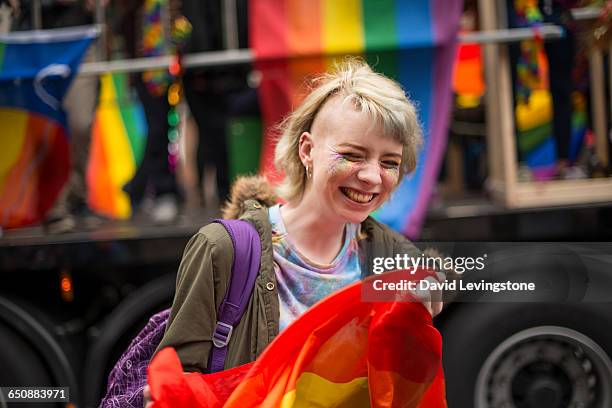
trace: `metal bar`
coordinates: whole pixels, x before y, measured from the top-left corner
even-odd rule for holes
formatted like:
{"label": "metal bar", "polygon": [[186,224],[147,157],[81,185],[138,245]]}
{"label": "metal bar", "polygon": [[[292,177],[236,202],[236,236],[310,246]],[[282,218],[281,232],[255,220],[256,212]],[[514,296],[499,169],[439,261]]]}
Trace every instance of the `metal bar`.
{"label": "metal bar", "polygon": [[254,60],[253,52],[249,49],[240,49],[236,50],[232,50],[215,52],[208,52],[189,54],[184,56],[184,63],[186,67],[219,66],[245,64],[252,63]]}
{"label": "metal bar", "polygon": [[[608,86],[609,106],[609,110],[608,114],[611,115],[608,117],[612,118],[612,40],[608,45]],[[608,133],[608,137],[610,142],[612,142],[612,133]]]}
{"label": "metal bar", "polygon": [[[467,43],[489,44],[494,43],[511,43],[534,38],[536,31],[531,28],[515,28],[513,29],[505,29],[485,31],[461,34],[459,37],[460,42]],[[537,30],[543,39],[558,39],[564,37],[564,31],[562,27],[554,25],[543,25]]]}
{"label": "metal bar", "polygon": [[578,8],[571,9],[571,14],[573,19],[578,21],[585,20],[590,20],[595,19],[600,17],[601,13],[601,7],[593,6]]}
{"label": "metal bar", "polygon": [[8,33],[0,34],[0,41],[5,43],[18,44],[32,43],[49,42],[68,41],[79,40],[87,38],[97,38],[100,34],[100,27],[94,25],[89,26],[79,26],[40,30],[16,31]]}
{"label": "metal bar", "polygon": [[[171,61],[171,56],[167,56],[139,58],[104,62],[86,63],[81,65],[79,72],[80,75],[97,75],[109,72],[140,72],[151,69],[167,68]],[[246,49],[242,50],[205,52],[199,53],[189,54],[184,57],[183,62],[185,67],[207,67],[233,65],[250,63],[254,60],[251,50]]]}
{"label": "metal bar", "polygon": [[42,9],[41,0],[33,0],[31,4],[32,25],[35,30],[39,30],[42,29]]}
{"label": "metal bar", "polygon": [[[485,107],[487,136],[488,162],[492,193],[495,198],[501,201],[507,206],[512,206],[514,201],[514,193],[518,186],[516,142],[514,132],[514,119],[510,65],[507,47],[496,46],[492,42],[483,46],[485,82],[486,80]],[[478,0],[478,8],[482,26],[491,32],[506,32],[515,30],[499,29],[500,24],[505,24],[506,19],[501,19],[499,14],[505,3],[501,1]]]}
{"label": "metal bar", "polygon": [[224,40],[224,46],[226,50],[237,50],[239,46],[238,33],[237,13],[236,0],[223,0],[223,18]]}
{"label": "metal bar", "polygon": [[490,27],[488,29],[500,30],[509,28],[508,7],[509,0],[493,0],[495,10],[494,12],[496,20],[494,20],[494,24]]}
{"label": "metal bar", "polygon": [[[596,137],[595,144],[596,154],[601,164],[608,167],[608,142],[607,119],[605,103],[605,91],[604,87],[605,81],[604,63],[602,50],[592,49],[589,58],[590,79],[591,84],[601,84],[601,86],[592,85],[591,90],[591,102],[594,132]],[[602,8],[597,6],[591,6],[571,10],[572,18],[578,21],[582,21],[595,20],[601,17]],[[610,94],[610,113],[612,115],[612,94]],[[612,55],[612,43],[609,46],[609,55]],[[612,77],[612,64],[609,69],[611,79]]]}
{"label": "metal bar", "polygon": [[606,110],[605,83],[604,60],[602,51],[596,48],[591,50],[589,57],[590,81],[591,85],[591,105],[593,128],[595,136],[595,148],[597,157],[603,166],[608,166],[607,117]]}
{"label": "metal bar", "polygon": [[108,58],[106,54],[106,40],[107,36],[105,28],[106,18],[104,5],[103,7],[101,0],[95,0],[95,23],[100,29],[100,35],[95,44],[96,48],[96,61],[106,61]]}
{"label": "metal bar", "polygon": [[[139,72],[150,69],[167,68],[170,62],[170,56],[153,57],[90,63],[81,64],[79,75],[97,75],[107,72]],[[222,66],[253,63],[254,57],[253,52],[249,49],[239,49],[235,50],[204,52],[185,55],[183,62],[186,68]],[[459,41],[466,43],[478,43],[483,44],[516,42],[535,37],[535,30],[527,28],[484,31],[459,35]],[[554,39],[563,37],[563,31],[561,27],[552,25],[546,25],[541,27],[539,31],[542,38],[547,39]]]}
{"label": "metal bar", "polygon": [[11,6],[5,3],[0,3],[0,34],[8,33],[11,29],[12,23],[12,11]]}

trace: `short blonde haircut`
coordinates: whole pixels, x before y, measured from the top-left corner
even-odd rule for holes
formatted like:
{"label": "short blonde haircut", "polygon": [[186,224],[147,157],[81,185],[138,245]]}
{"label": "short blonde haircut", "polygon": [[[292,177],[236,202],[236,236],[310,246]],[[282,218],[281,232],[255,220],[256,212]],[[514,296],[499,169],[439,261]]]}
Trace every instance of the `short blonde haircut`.
{"label": "short blonde haircut", "polygon": [[277,188],[278,195],[288,202],[301,199],[306,187],[306,171],[299,157],[299,140],[303,132],[310,132],[313,123],[322,106],[334,96],[341,96],[345,100],[351,100],[358,111],[368,114],[376,124],[381,124],[385,135],[403,144],[403,149],[399,181],[403,175],[410,173],[415,170],[418,151],[422,143],[422,131],[417,116],[415,106],[407,97],[400,85],[391,79],[373,71],[362,59],[350,58],[339,64],[334,72],[325,74],[312,82],[312,90],[297,108],[279,124],[280,135],[275,152],[275,165],[278,170],[284,172],[285,176]]}

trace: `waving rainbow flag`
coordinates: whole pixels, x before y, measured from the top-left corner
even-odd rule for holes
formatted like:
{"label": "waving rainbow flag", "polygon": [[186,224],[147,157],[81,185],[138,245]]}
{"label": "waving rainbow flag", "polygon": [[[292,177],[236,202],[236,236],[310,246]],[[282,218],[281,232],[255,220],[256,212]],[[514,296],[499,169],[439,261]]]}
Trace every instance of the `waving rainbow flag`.
{"label": "waving rainbow flag", "polygon": [[127,74],[106,74],[101,77],[101,87],[99,101],[92,128],[92,144],[87,172],[88,194],[88,202],[92,209],[111,218],[126,218],[130,216],[132,210],[128,195],[121,188],[131,180],[143,156],[147,133],[147,125],[143,109],[137,99],[131,96]]}
{"label": "waving rainbow flag", "polygon": [[64,29],[12,33],[0,35],[0,122],[2,130],[0,141],[0,226],[10,228],[30,224],[40,220],[51,207],[68,176],[70,163],[68,133],[66,117],[61,107],[63,98],[77,70],[78,65],[91,42],[99,33],[96,28],[72,28]]}
{"label": "waving rainbow flag", "polygon": [[155,408],[178,407],[239,408],[262,407],[387,407],[446,408],[444,381],[441,362],[442,350],[440,333],[433,327],[430,313],[417,301],[404,301],[368,302],[362,301],[362,291],[367,283],[357,282],[316,304],[278,336],[255,362],[217,373],[205,375],[197,373],[184,374],[178,357],[173,349],[164,349],[155,356],[149,368],[148,378]]}
{"label": "waving rainbow flag", "polygon": [[462,0],[315,0],[306,2],[301,0],[250,0],[250,43],[256,55],[256,68],[261,72],[260,99],[264,123],[268,130],[264,138],[260,168],[272,181],[280,179],[273,166],[275,139],[271,126],[279,121],[299,102],[305,81],[308,77],[327,70],[335,57],[347,54],[363,55],[375,69],[399,81],[411,99],[417,103],[425,133],[425,143],[414,174],[405,178],[390,201],[377,212],[376,217],[396,229],[414,237],[419,233],[426,211],[426,207],[436,181],[446,144],[447,128],[450,113],[452,72]]}

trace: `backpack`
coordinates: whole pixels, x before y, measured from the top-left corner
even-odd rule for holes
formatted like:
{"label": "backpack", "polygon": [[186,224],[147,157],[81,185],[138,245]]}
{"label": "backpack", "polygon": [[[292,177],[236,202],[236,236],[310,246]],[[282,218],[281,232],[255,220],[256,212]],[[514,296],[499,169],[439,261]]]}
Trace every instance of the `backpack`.
{"label": "backpack", "polygon": [[[213,343],[208,364],[210,372],[222,371],[227,353],[227,347],[234,327],[240,320],[249,301],[260,266],[261,246],[259,234],[249,222],[240,220],[214,220],[225,227],[231,238],[234,249],[234,256],[228,289],[218,311],[216,326],[212,338]],[[106,394],[100,404],[100,408],[123,407],[143,408],[143,389],[147,383],[147,367],[163,337],[170,314],[170,308],[153,315],[146,325],[132,341],[109,374]]]}

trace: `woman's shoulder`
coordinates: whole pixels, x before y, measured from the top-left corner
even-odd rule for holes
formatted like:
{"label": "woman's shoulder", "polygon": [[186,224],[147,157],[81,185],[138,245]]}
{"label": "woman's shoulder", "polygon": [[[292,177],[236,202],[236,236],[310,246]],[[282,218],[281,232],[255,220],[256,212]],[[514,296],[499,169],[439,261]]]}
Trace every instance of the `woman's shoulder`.
{"label": "woman's shoulder", "polygon": [[218,222],[212,222],[201,227],[195,235],[192,238],[193,243],[197,245],[207,245],[222,250],[232,248],[232,243],[231,238],[223,225]]}
{"label": "woman's shoulder", "polygon": [[[220,222],[213,221],[199,229],[192,237],[188,246],[208,246],[216,253],[229,251],[233,251],[233,241],[231,236],[226,227]],[[271,229],[266,227],[265,223],[267,220],[267,207],[257,206],[257,208],[253,208],[241,215],[240,220],[249,222],[255,227],[261,239],[263,239],[264,231]],[[257,200],[252,202],[257,204]],[[263,226],[259,224],[265,224]]]}
{"label": "woman's shoulder", "polygon": [[233,257],[233,244],[230,236],[224,226],[216,222],[212,222],[200,228],[191,238],[184,249],[181,261],[181,266],[179,269],[179,277],[184,276],[193,275],[194,280],[203,265],[213,264],[218,266],[222,264],[231,264]]}
{"label": "woman's shoulder", "polygon": [[370,239],[374,240],[382,238],[396,242],[410,242],[407,238],[391,228],[370,216],[362,222],[361,227],[362,233]]}
{"label": "woman's shoulder", "polygon": [[417,247],[406,237],[384,224],[370,216],[361,225],[361,238],[386,247],[391,249],[395,253],[415,253],[419,251]]}

